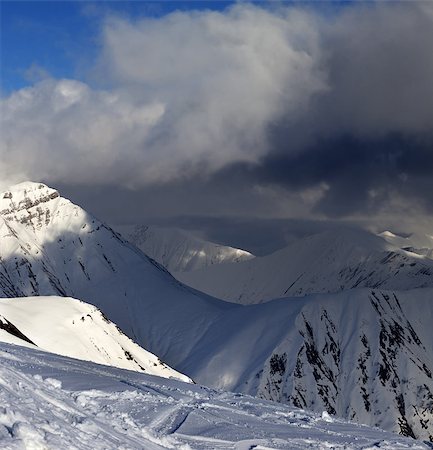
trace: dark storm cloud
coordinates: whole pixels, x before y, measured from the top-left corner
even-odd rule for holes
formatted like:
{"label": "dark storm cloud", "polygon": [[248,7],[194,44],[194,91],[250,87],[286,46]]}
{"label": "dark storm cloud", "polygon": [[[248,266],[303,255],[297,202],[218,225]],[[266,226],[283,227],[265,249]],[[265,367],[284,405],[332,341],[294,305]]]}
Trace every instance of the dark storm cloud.
{"label": "dark storm cloud", "polygon": [[[179,227],[190,231],[194,234],[208,240],[245,249],[258,256],[268,254],[300,238],[334,228],[351,227],[361,227],[361,223],[328,220],[324,221],[303,219],[281,219],[252,216],[247,215],[248,210],[256,214],[258,209],[275,205],[258,205],[256,197],[246,194],[241,200],[233,201],[229,192],[215,194],[214,190],[204,191],[201,199],[197,199],[197,192],[208,188],[206,184],[192,186],[188,189],[173,185],[156,188],[149,188],[133,191],[116,187],[108,187],[92,189],[59,185],[55,186],[65,196],[73,200],[95,215],[115,225],[143,223],[167,227]],[[229,206],[243,204],[243,208],[232,209],[229,215],[221,216],[214,212],[224,209],[213,201],[213,197],[226,199]],[[230,183],[226,190],[231,190],[234,186]],[[246,184],[244,179],[239,185]]]}
{"label": "dark storm cloud", "polygon": [[263,183],[283,186],[287,189],[299,191],[323,182],[326,186],[323,197],[315,204],[314,209],[329,216],[347,216],[360,211],[369,214],[377,212],[389,200],[390,195],[398,195],[410,201],[418,202],[431,211],[433,204],[433,134],[426,136],[406,136],[394,133],[380,138],[361,138],[351,135],[320,140],[301,152],[294,154],[280,153],[266,157],[253,171],[249,168],[244,169],[248,176]]}

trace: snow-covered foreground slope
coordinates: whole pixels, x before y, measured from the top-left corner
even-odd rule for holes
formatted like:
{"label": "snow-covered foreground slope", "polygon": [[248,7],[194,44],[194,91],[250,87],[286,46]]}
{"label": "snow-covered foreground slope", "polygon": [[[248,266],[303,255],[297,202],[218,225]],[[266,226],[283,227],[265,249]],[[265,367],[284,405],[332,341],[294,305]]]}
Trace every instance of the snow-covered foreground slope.
{"label": "snow-covered foreground slope", "polygon": [[195,237],[183,230],[171,228],[160,228],[143,225],[135,226],[120,226],[116,228],[127,240],[140,249],[147,255],[162,265],[170,272],[180,272],[196,270],[216,264],[227,263],[234,263],[247,260],[255,257],[250,253],[243,250],[213,243]]}
{"label": "snow-covered foreground slope", "polygon": [[321,233],[298,241],[289,246],[270,255],[235,264],[218,265],[195,271],[175,274],[179,280],[201,291],[222,299],[243,304],[258,303],[286,296],[301,296],[313,293],[327,293],[362,287],[403,290],[424,287],[433,287],[433,261],[425,256],[403,250],[379,236],[360,230],[342,230]]}
{"label": "snow-covered foreground slope", "polygon": [[332,448],[337,449],[371,449],[376,448],[394,450],[430,448],[423,443],[382,431],[332,418],[325,413],[320,415],[246,396],[217,391],[199,386],[75,360],[21,347],[0,343],[0,448],[9,450],[28,449],[75,449],[80,450],[101,449],[185,449],[280,449]]}
{"label": "snow-covered foreground slope", "polygon": [[0,299],[0,341],[19,344],[75,358],[165,377],[172,377],[185,381],[190,381],[187,377],[175,371],[163,363],[154,355],[139,346],[126,336],[95,307],[75,299],[58,297],[33,297],[25,298]]}

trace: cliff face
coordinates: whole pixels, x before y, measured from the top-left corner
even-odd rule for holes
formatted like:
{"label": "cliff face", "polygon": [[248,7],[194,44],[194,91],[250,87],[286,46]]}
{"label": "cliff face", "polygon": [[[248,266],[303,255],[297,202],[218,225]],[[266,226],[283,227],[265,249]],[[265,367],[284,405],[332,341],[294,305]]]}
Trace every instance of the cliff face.
{"label": "cliff face", "polygon": [[[356,421],[392,430],[407,436],[424,438],[433,441],[433,364],[431,344],[433,337],[428,324],[432,319],[431,302],[433,298],[433,293],[431,289],[402,292],[395,292],[372,290],[353,291],[352,295],[338,301],[334,299],[307,305],[297,317],[295,327],[301,338],[284,340],[274,351],[265,365],[258,392],[261,397],[291,404],[307,409],[322,410]],[[419,311],[425,311],[426,317],[420,318]]]}

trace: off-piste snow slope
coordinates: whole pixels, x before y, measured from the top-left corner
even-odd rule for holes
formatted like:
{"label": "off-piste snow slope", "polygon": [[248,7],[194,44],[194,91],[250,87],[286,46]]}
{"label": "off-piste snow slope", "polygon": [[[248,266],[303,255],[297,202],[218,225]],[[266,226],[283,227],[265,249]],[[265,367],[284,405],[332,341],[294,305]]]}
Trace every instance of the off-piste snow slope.
{"label": "off-piste snow slope", "polygon": [[171,377],[189,382],[189,378],[172,369],[159,360],[156,356],[145,350],[124,335],[118,327],[107,319],[96,307],[71,298],[51,296],[53,297],[38,297],[6,298],[0,299],[0,341],[19,344],[75,358],[165,377]]}
{"label": "off-piste snow slope", "polygon": [[179,280],[201,291],[225,300],[245,304],[260,303],[276,298],[291,296],[302,296],[313,293],[329,293],[363,287],[403,290],[424,287],[433,287],[433,260],[410,249],[404,250],[394,243],[366,231],[345,229],[328,231],[302,239],[270,255],[235,264],[216,265],[195,271],[175,274]]}
{"label": "off-piste snow slope", "polygon": [[134,226],[119,226],[115,229],[120,232],[127,240],[140,249],[147,255],[165,267],[170,273],[197,270],[212,265],[224,263],[234,263],[247,260],[254,257],[252,254],[244,250],[218,244],[200,239],[183,230],[172,228],[165,228],[153,227],[146,225],[138,225]]}
{"label": "off-piste snow slope", "polygon": [[[354,289],[330,295],[311,295],[246,306],[221,301],[185,287],[159,265],[116,234],[108,227],[45,185],[26,183],[11,188],[0,196],[0,291],[4,297],[51,295],[71,296],[95,305],[139,345],[157,355],[166,363],[200,383],[219,388],[247,393],[337,415],[422,439],[433,439],[433,366],[432,289],[383,291],[378,289]],[[383,256],[391,259],[405,257],[425,268],[425,257],[389,251]],[[428,284],[432,277],[414,273],[414,279]]]}
{"label": "off-piste snow slope", "polygon": [[71,359],[9,344],[0,343],[0,448],[7,450],[29,449],[124,450],[196,449],[211,450],[283,449],[299,450],[315,448],[330,449],[353,449],[420,450],[430,448],[425,443],[330,417],[327,413],[317,414],[251,397],[214,390],[181,382]]}

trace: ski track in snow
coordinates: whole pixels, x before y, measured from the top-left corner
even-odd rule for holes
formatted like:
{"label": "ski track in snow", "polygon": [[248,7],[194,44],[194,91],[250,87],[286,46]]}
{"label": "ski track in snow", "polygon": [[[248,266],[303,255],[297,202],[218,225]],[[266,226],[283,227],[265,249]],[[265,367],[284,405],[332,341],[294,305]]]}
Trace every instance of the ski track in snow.
{"label": "ski track in snow", "polygon": [[171,380],[63,357],[9,344],[0,343],[0,448],[37,450],[48,449],[172,449],[233,449],[238,450],[323,448],[328,449],[428,449],[429,445],[376,429],[333,418],[325,413],[321,415],[239,394],[224,392]]}

